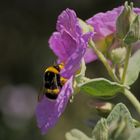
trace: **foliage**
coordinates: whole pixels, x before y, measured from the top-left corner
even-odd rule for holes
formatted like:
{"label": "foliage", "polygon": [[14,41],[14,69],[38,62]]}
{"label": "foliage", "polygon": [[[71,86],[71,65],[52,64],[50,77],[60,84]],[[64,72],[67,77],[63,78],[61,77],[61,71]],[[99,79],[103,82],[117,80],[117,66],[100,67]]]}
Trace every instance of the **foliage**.
{"label": "foliage", "polygon": [[132,85],[137,79],[139,75],[140,69],[140,62],[139,64],[140,56],[140,50],[139,50],[130,58],[127,71],[126,76],[125,84],[130,85]]}
{"label": "foliage", "polygon": [[136,128],[133,122],[133,118],[131,116],[129,111],[125,105],[121,103],[119,103],[114,107],[112,111],[107,118],[101,118],[96,125],[92,133],[91,137],[86,136],[84,133],[78,130],[74,129],[67,133],[66,134],[66,139],[69,140],[128,140],[138,140],[139,138],[140,132],[140,128]]}
{"label": "foliage", "polygon": [[97,79],[88,80],[82,84],[80,85],[79,85],[81,89],[81,91],[85,92],[92,95],[96,97],[106,97],[115,96],[117,93],[122,91],[124,87],[124,86],[119,84],[115,82],[112,82],[106,79],[102,78],[95,78]]}
{"label": "foliage", "polygon": [[[77,17],[75,11],[67,8],[58,17],[56,26],[56,30],[51,36],[49,40],[49,44],[55,55],[57,56],[59,64],[47,68],[45,78],[45,92],[43,93],[42,98],[39,102],[36,109],[36,114],[38,126],[43,134],[47,132],[49,128],[53,127],[64,111],[71,96],[75,96],[79,91],[84,92],[93,97],[100,98],[107,100],[110,98],[114,98],[120,93],[128,98],[140,115],[140,103],[130,90],[130,86],[137,80],[140,70],[140,65],[139,61],[140,57],[140,51],[135,51],[134,45],[140,38],[140,9],[134,8],[132,2],[129,6],[127,1],[124,6],[116,8],[111,11],[101,14],[100,13],[94,16],[85,22]],[[111,111],[105,119],[100,113],[101,119],[97,123],[92,132],[92,135],[89,137],[79,130],[74,129],[67,133],[66,134],[66,139],[69,140],[123,140],[127,139],[132,140],[137,138],[136,135],[139,135],[140,129],[136,128],[140,126],[138,121],[132,118],[128,109],[123,103],[119,103],[113,108],[105,104],[106,108],[101,105],[97,104],[95,108],[101,112],[105,110]],[[103,63],[112,81],[104,78],[90,78],[86,77],[86,64],[89,62],[94,61],[98,59]],[[98,42],[104,42],[110,35],[110,42],[107,47],[109,49],[102,52]],[[53,73],[54,76],[50,77],[49,73]],[[101,44],[104,48],[105,43]],[[55,95],[56,99],[51,98]],[[135,53],[131,56],[132,51]],[[46,84],[50,84],[47,88]]]}
{"label": "foliage", "polygon": [[[131,102],[134,106],[140,115],[140,103],[136,98],[131,92],[129,86],[133,84],[137,80],[140,70],[140,62],[139,64],[140,56],[140,50],[136,51],[131,57],[131,52],[133,48],[133,43],[140,40],[140,16],[133,11],[133,3],[129,6],[127,2],[126,2],[123,9],[121,14],[118,17],[116,23],[116,31],[115,35],[114,40],[119,42],[116,48],[111,49],[111,61],[114,63],[111,65],[103,54],[98,49],[96,45],[97,44],[90,40],[90,46],[107,69],[108,73],[113,80],[113,82],[107,79],[103,78],[98,78],[90,79],[85,77],[85,71],[82,77],[77,77],[77,86],[81,91],[91,95],[97,98],[101,98],[108,99],[108,97],[115,97],[119,93],[124,94]],[[122,103],[117,103],[112,110],[109,115],[105,118],[102,117],[97,123],[92,132],[90,137],[87,136],[82,132],[76,129],[72,130],[66,134],[66,139],[69,140],[127,140],[125,139],[131,140],[135,140],[139,139],[140,131],[140,127],[139,129],[140,124],[137,120],[133,119],[129,111],[126,106]],[[102,112],[101,106],[97,106],[101,109]],[[84,70],[86,70],[85,65],[84,66]]]}

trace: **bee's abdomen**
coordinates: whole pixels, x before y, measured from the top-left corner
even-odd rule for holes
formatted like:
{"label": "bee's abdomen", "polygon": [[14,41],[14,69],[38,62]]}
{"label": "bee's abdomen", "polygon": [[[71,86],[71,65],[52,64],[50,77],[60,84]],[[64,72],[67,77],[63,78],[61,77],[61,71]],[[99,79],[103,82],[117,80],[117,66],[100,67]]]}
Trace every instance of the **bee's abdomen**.
{"label": "bee's abdomen", "polygon": [[60,89],[62,86],[60,79],[60,75],[58,74],[54,74],[56,73],[50,72],[49,71],[45,73],[45,88],[50,89],[55,89],[59,87]]}
{"label": "bee's abdomen", "polygon": [[58,94],[46,93],[45,92],[45,96],[50,99],[56,99],[58,96]]}
{"label": "bee's abdomen", "polygon": [[56,99],[57,98],[60,91],[60,89],[58,88],[54,89],[46,89],[45,92],[45,96],[51,99]]}

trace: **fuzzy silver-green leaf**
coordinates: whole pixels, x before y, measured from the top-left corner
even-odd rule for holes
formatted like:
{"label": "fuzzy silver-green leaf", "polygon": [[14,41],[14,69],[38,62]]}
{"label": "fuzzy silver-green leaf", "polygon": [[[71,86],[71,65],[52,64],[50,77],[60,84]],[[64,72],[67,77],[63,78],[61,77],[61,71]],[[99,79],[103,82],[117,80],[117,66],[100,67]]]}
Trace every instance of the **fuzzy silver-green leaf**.
{"label": "fuzzy silver-green leaf", "polygon": [[88,80],[84,83],[83,83],[80,85],[78,86],[82,89],[80,90],[83,91],[87,93],[96,97],[111,97],[116,95],[117,93],[122,91],[124,87],[124,86],[119,84],[115,82],[112,82],[106,79],[102,78],[98,78],[94,79]]}
{"label": "fuzzy silver-green leaf", "polygon": [[72,129],[71,131],[66,133],[65,138],[66,136],[66,140],[95,140],[91,138],[90,138],[82,132],[80,130],[76,129]]}
{"label": "fuzzy silver-green leaf", "polygon": [[140,69],[140,50],[139,50],[130,58],[129,62],[126,74],[125,84],[128,85],[132,85],[137,79],[139,75]]}

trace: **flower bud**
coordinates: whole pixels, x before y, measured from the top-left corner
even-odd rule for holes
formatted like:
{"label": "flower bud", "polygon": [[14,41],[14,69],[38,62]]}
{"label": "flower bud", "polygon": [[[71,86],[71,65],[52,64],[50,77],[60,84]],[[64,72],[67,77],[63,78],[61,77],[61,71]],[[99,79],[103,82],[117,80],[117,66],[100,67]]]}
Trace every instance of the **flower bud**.
{"label": "flower bud", "polygon": [[138,15],[137,15],[133,22],[127,35],[124,41],[125,41],[126,44],[130,44],[135,42],[139,40],[140,38],[140,16]]}
{"label": "flower bud", "polygon": [[118,48],[114,49],[111,51],[111,55],[110,56],[113,63],[116,64],[123,63],[123,61],[124,61],[126,56],[126,52],[127,52],[125,47],[121,48]]}
{"label": "flower bud", "polygon": [[116,33],[116,37],[120,39],[126,43],[126,44],[130,44],[136,42],[140,37],[140,16],[135,13],[134,14],[133,8],[133,4],[132,2],[130,6],[129,7],[128,2],[125,2],[124,8],[122,12],[118,18],[116,24],[116,29],[117,29]]}
{"label": "flower bud", "polygon": [[106,113],[111,111],[113,106],[112,104],[108,102],[103,102],[105,103],[96,103],[96,106],[95,107],[99,112]]}
{"label": "flower bud", "polygon": [[122,12],[118,18],[116,24],[117,32],[117,36],[122,39],[125,37],[128,32],[130,28],[130,26],[134,20],[136,16],[137,15],[133,12],[132,8],[134,7],[128,5],[128,2],[125,2],[124,8]]}

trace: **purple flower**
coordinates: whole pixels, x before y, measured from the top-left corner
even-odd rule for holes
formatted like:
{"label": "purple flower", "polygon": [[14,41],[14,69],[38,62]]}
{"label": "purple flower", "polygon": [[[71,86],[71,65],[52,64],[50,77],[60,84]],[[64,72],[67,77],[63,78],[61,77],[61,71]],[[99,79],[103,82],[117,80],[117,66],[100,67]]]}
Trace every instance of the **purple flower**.
{"label": "purple flower", "polygon": [[[58,58],[59,62],[63,62],[65,66],[63,70],[61,71],[61,75],[66,78],[68,78],[75,74],[78,69],[80,68],[81,60],[86,52],[88,40],[93,33],[88,33],[84,34],[82,33],[82,29],[79,24],[79,21],[74,11],[69,9],[66,9],[66,10],[62,12],[58,18],[56,29],[57,29],[57,32],[54,32],[51,37],[49,41],[50,48],[51,48]],[[85,60],[89,58],[88,54],[86,58],[85,56]]]}
{"label": "purple flower", "polygon": [[[95,15],[86,21],[89,24],[94,27],[95,32],[94,39],[95,40],[101,39],[110,35],[114,33],[115,31],[116,33],[116,21],[118,17],[122,11],[124,7],[123,6],[119,6],[121,7],[115,8],[113,10],[105,12],[106,13],[102,13],[102,12]],[[140,9],[138,8],[134,8],[134,12],[137,12],[135,13],[140,14]]]}
{"label": "purple flower", "polygon": [[[105,12],[106,13],[101,12],[95,15],[86,21],[89,24],[94,28],[95,33],[93,37],[93,39],[96,45],[102,52],[106,51],[107,46],[108,48],[108,43],[113,39],[113,35],[116,31],[116,21],[118,17],[122,11],[124,7],[123,6],[119,6],[121,7],[115,8],[113,10]],[[140,14],[140,9],[138,8],[134,8],[134,12],[138,14]],[[90,54],[91,59],[88,61],[92,61],[92,56],[95,60],[95,55],[93,52],[93,56],[91,55]],[[87,51],[91,52],[92,50],[90,49]]]}
{"label": "purple flower", "polygon": [[73,92],[73,77],[71,77],[64,85],[61,90],[59,94],[57,99],[55,100],[51,100],[47,98],[44,96],[42,100],[38,103],[36,110],[36,115],[38,126],[41,130],[42,134],[45,134],[48,130],[50,128],[54,126],[65,109],[66,106],[70,97]]}
{"label": "purple flower", "polygon": [[64,68],[60,71],[61,76],[66,78],[67,79],[68,79],[66,83],[63,86],[56,100],[52,100],[48,99],[45,95],[43,98],[38,104],[36,110],[36,114],[38,126],[41,130],[42,133],[45,134],[49,128],[53,127],[56,123],[63,112],[67,104],[69,99],[73,92],[73,78],[75,74],[80,68],[81,60],[83,57],[86,51],[87,45],[88,40],[92,33],[82,34],[82,30],[79,25],[78,20],[74,11],[69,9],[66,9],[66,10],[62,12],[58,18],[57,25],[57,32],[54,32],[51,37],[49,41],[50,46],[51,48],[58,58],[58,63],[64,62]]}
{"label": "purple flower", "polygon": [[116,22],[117,18],[121,12],[123,8],[123,6],[116,8],[113,9],[113,10],[105,12],[106,13],[102,13],[102,12],[95,15],[94,16],[87,20],[87,23],[93,26],[95,31],[95,35],[94,38],[95,40],[103,38],[115,32],[116,30]]}

